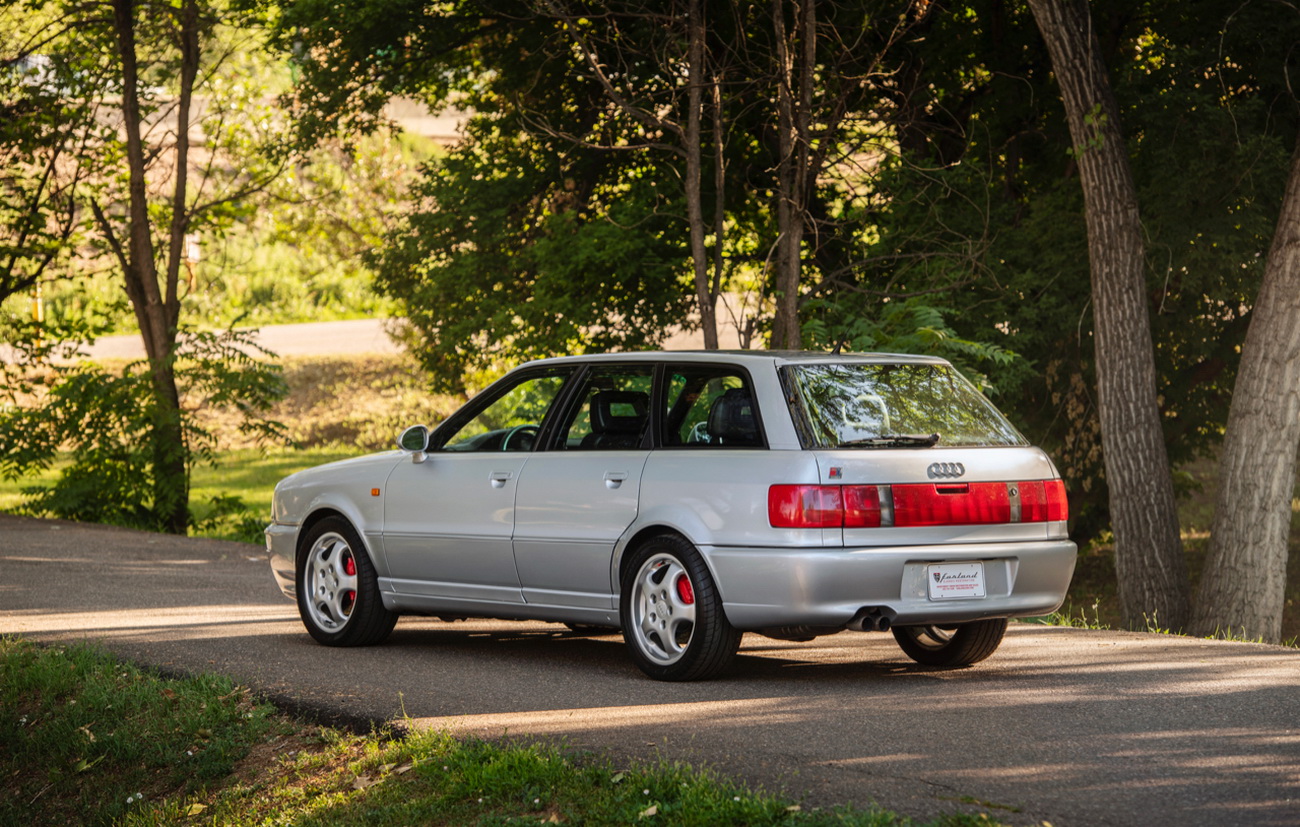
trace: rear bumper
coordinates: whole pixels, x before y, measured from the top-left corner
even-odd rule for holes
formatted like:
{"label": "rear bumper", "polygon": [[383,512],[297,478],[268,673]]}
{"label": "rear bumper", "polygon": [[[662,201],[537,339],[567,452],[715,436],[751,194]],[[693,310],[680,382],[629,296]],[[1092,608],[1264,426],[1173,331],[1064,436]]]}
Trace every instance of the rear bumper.
{"label": "rear bumper", "polygon": [[[866,607],[878,608],[895,625],[954,623],[990,618],[1034,616],[1051,613],[1061,606],[1073,573],[1078,549],[1072,541],[1055,541],[832,549],[702,548],[718,580],[728,620],[740,630],[785,626],[844,626]],[[932,563],[977,561],[984,562],[986,597],[937,601],[929,599],[925,568]]]}
{"label": "rear bumper", "polygon": [[296,600],[295,584],[296,576],[296,557],[295,548],[299,526],[272,523],[264,531],[272,571],[278,586],[286,597]]}

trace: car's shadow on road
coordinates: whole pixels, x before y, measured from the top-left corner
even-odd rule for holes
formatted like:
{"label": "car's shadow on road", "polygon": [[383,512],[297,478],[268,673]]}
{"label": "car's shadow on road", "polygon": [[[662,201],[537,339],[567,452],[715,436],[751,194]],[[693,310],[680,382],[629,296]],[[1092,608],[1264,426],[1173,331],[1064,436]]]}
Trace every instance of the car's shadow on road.
{"label": "car's shadow on road", "polygon": [[[835,694],[847,683],[909,680],[930,682],[963,670],[944,670],[918,665],[906,658],[887,635],[860,635],[851,642],[839,636],[807,642],[776,641],[752,633],[745,636],[737,658],[723,675],[703,683],[667,684],[649,679],[632,664],[620,632],[598,635],[576,633],[559,626],[547,628],[533,624],[514,630],[457,629],[454,624],[441,627],[426,625],[398,626],[381,649],[388,657],[436,658],[450,668],[452,660],[479,670],[526,668],[538,675],[553,673],[557,679],[572,680],[574,672],[585,677],[587,689],[619,683],[620,699],[627,697],[628,684],[654,687],[655,698],[661,701],[665,692],[717,697],[786,694],[797,684],[801,693]],[[828,651],[822,640],[836,641]],[[835,659],[827,661],[827,651],[835,652]]]}

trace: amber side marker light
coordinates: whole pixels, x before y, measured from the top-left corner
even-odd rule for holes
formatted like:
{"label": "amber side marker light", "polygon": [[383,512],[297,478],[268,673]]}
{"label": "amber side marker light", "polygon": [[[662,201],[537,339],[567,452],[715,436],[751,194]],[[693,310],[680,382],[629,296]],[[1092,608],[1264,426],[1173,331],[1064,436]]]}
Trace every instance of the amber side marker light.
{"label": "amber side marker light", "polygon": [[377,488],[371,488],[371,496],[377,497],[380,496],[381,489]]}

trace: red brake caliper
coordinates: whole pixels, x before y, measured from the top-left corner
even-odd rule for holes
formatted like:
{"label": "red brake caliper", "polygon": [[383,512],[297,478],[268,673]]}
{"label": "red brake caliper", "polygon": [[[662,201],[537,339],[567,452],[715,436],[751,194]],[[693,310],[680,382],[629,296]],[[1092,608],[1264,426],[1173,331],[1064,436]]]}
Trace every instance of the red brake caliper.
{"label": "red brake caliper", "polygon": [[[356,576],[356,569],[355,558],[349,555],[344,562],[344,567],[345,573],[349,576]],[[347,611],[350,615],[351,608],[355,604],[356,594],[355,590],[349,590],[345,596],[347,601]]]}
{"label": "red brake caliper", "polygon": [[680,575],[676,582],[676,590],[679,597],[683,604],[689,605],[693,604],[695,600],[691,583],[686,575]]}

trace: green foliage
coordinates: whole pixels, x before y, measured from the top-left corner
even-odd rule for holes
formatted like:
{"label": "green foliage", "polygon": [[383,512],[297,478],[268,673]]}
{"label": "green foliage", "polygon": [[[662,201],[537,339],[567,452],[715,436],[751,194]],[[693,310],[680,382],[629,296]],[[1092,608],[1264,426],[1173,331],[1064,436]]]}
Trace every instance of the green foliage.
{"label": "green foliage", "polygon": [[908,299],[878,304],[872,316],[864,307],[857,313],[848,312],[845,304],[827,300],[809,301],[804,309],[812,318],[804,324],[805,341],[814,349],[915,354],[936,356],[947,359],[985,394],[995,394],[997,390],[984,370],[997,370],[1001,373],[1024,362],[1017,354],[995,343],[976,341],[959,337],[947,322],[947,316],[955,315],[952,310],[928,305],[920,296]]}
{"label": "green foliage", "polygon": [[468,372],[554,353],[637,348],[656,344],[688,312],[690,293],[683,286],[684,241],[670,213],[676,204],[662,197],[652,169],[634,159],[575,152],[517,135],[478,128],[469,142],[450,151],[414,190],[420,208],[411,214],[375,255],[378,287],[401,301],[410,322],[410,341],[440,390],[458,390]]}
{"label": "green foliage", "polygon": [[[210,334],[195,334],[179,349],[176,337],[189,327],[182,319],[183,294],[196,286],[191,249],[196,234],[221,235],[249,209],[249,195],[266,187],[289,159],[277,134],[284,128],[266,94],[275,70],[243,56],[260,23],[257,9],[201,0],[129,3],[116,14],[62,0],[5,3],[3,14],[27,18],[28,25],[4,33],[4,53],[55,65],[54,82],[20,83],[4,101],[21,111],[50,105],[76,116],[52,119],[35,158],[19,158],[29,178],[70,179],[77,185],[38,189],[19,199],[34,223],[44,223],[53,252],[16,252],[19,261],[46,255],[41,266],[58,266],[50,275],[68,278],[109,270],[130,301],[151,361],[113,373],[89,367],[58,369],[46,388],[6,418],[5,428],[30,430],[23,449],[7,460],[9,474],[48,464],[61,442],[70,444],[76,459],[53,489],[34,493],[28,506],[39,511],[186,532],[189,467],[211,450],[204,433],[191,427],[180,410],[176,368],[185,361],[190,393],[257,408],[257,391],[238,377],[248,366],[219,367],[236,349]],[[43,120],[23,119],[20,127],[0,129],[0,153],[14,155]],[[74,232],[48,230],[54,214],[65,212]]]}
{"label": "green foliage", "polygon": [[[0,474],[11,480],[49,468],[65,449],[72,457],[52,485],[23,488],[25,513],[151,529],[163,528],[171,501],[160,502],[157,446],[151,438],[158,416],[153,370],[145,361],[130,362],[116,371],[82,360],[56,361],[50,357],[75,355],[76,339],[41,340],[51,333],[26,322],[13,322],[19,335],[14,345],[19,359],[2,367],[6,379],[5,406],[0,412],[0,440],[9,448],[0,459]],[[185,470],[185,489],[161,494],[188,499],[189,474],[196,463],[213,463],[218,445],[215,438],[193,415],[200,408],[232,409],[240,413],[240,431],[264,441],[285,441],[283,427],[263,415],[286,392],[279,367],[257,357],[269,355],[247,333],[229,330],[219,334],[201,333],[186,335],[172,357],[185,403],[181,421],[183,438],[176,450]],[[209,521],[218,521],[243,511],[242,502],[229,497],[216,500]],[[59,331],[65,335],[91,333],[84,327]]]}
{"label": "green foliage", "polygon": [[82,157],[88,144],[106,141],[112,133],[111,127],[97,119],[98,109],[89,95],[102,78],[94,52],[32,53],[47,26],[56,25],[49,15],[20,4],[4,4],[0,6],[0,54],[6,56],[0,70],[0,200],[0,300],[35,286],[42,278],[62,276],[72,261],[72,248],[84,242],[85,218],[79,208],[79,198],[97,167],[96,159]]}
{"label": "green foliage", "polygon": [[368,252],[385,244],[384,235],[398,223],[399,208],[407,203],[407,191],[421,163],[434,154],[427,142],[382,130],[344,145],[333,141],[300,158],[296,164],[263,192],[250,196],[247,203],[254,208],[227,232],[205,238],[205,260],[198,268],[198,286],[186,296],[186,308],[210,324],[228,325],[241,316],[248,325],[394,315],[398,306],[374,292],[372,272],[365,260]]}
{"label": "green foliage", "polygon": [[[304,81],[296,90],[300,131],[309,142],[337,128],[374,129],[377,107],[392,93],[413,94],[436,108],[451,101],[473,113],[461,144],[426,168],[426,182],[415,192],[420,206],[377,255],[380,288],[400,302],[412,325],[410,341],[442,387],[454,387],[466,372],[541,354],[654,346],[668,326],[688,325],[696,290],[685,217],[687,92],[681,62],[686,53],[685,8],[680,3],[652,9],[638,2],[585,5],[458,1],[432,9],[398,0],[348,5],[299,0],[284,5],[278,33],[286,47],[295,43]],[[783,157],[774,102],[782,71],[769,7],[706,2],[705,54],[720,100],[708,104],[701,138],[703,217],[714,268],[711,289],[745,295],[747,335],[762,331],[770,306],[778,171]],[[896,3],[866,2],[820,6],[814,96],[808,104],[819,124],[813,166],[825,167],[827,184],[810,192],[807,274],[848,269],[849,239],[862,228],[842,216],[844,201],[867,198],[862,161],[879,128],[840,129],[840,125],[866,122],[846,115],[868,111],[880,101],[875,56],[901,24]]]}
{"label": "green foliage", "polygon": [[[882,166],[875,237],[862,254],[868,266],[854,287],[935,292],[935,304],[961,309],[950,321],[959,336],[979,339],[992,329],[1007,333],[1006,346],[1028,357],[1027,368],[998,373],[999,403],[1034,441],[1050,451],[1068,482],[1075,539],[1093,538],[1108,522],[1093,373],[1092,307],[1083,205],[1066,124],[1043,45],[1026,6],[971,1],[968,14],[931,15],[925,39],[908,43],[903,59],[924,73],[909,91],[913,116],[900,133],[900,154]],[[1120,106],[1149,254],[1147,287],[1164,426],[1170,461],[1180,465],[1210,450],[1222,433],[1250,305],[1272,232],[1297,123],[1293,97],[1280,86],[1297,57],[1280,46],[1300,37],[1300,15],[1271,15],[1261,6],[1207,1],[1195,3],[1090,3]]]}

